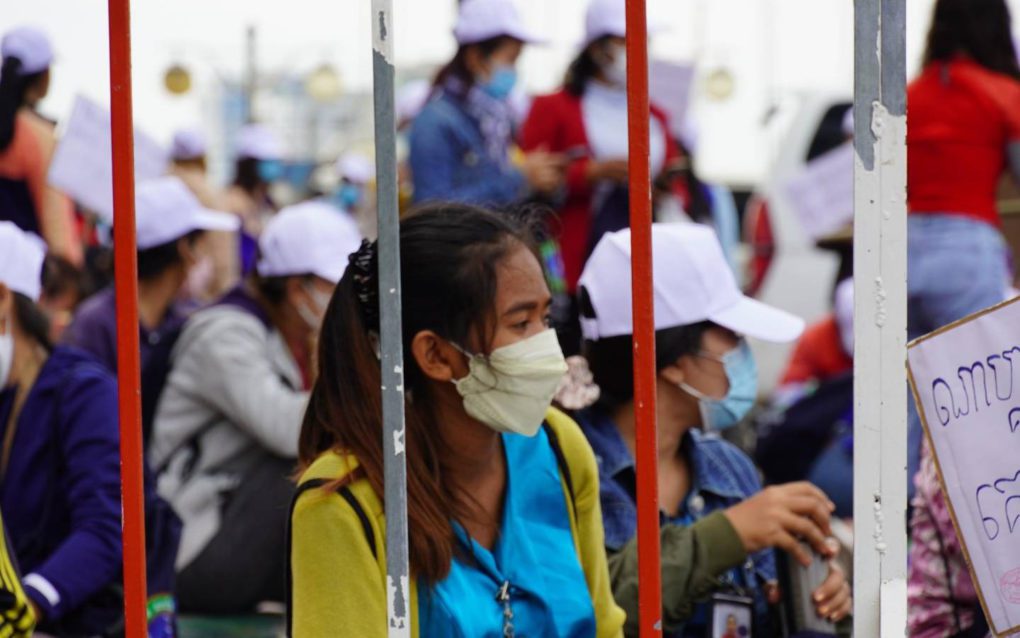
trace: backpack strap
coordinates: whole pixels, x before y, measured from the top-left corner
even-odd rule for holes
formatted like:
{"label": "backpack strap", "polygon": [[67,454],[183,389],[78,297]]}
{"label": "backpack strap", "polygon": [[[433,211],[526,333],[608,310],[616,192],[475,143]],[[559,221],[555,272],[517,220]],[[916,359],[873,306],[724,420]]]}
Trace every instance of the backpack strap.
{"label": "backpack strap", "polygon": [[[293,578],[291,561],[293,516],[298,501],[305,492],[315,489],[320,489],[331,481],[327,479],[312,479],[299,484],[290,502],[286,538],[286,635],[290,638],[293,634]],[[371,551],[374,558],[378,558],[374,534],[368,515],[347,484],[336,490],[337,494],[343,498],[354,511],[360,522]]]}
{"label": "backpack strap", "polygon": [[568,494],[570,499],[571,509],[575,522],[577,518],[577,509],[573,484],[570,469],[554,429],[550,426],[548,422],[543,422],[542,426],[547,436],[550,446],[554,453],[560,472],[567,487]]}

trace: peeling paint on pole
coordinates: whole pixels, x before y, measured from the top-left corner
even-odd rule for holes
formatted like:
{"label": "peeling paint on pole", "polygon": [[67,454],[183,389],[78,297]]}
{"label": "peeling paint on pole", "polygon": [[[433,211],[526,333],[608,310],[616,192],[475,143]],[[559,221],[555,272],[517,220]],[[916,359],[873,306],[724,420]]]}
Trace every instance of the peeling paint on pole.
{"label": "peeling paint on pole", "polygon": [[372,0],[374,108],[377,184],[381,378],[383,425],[382,437],[384,457],[386,533],[388,634],[389,638],[409,638],[411,634],[409,573],[407,535],[407,512],[404,375],[401,314],[402,310],[401,297],[395,113],[394,108],[395,77],[392,34],[392,0]]}
{"label": "peeling paint on pole", "polygon": [[906,293],[906,123],[905,0],[855,0],[855,167],[854,274],[860,294],[855,296],[854,480],[855,541],[854,562],[854,627],[856,636],[904,637],[906,630],[906,540],[905,519],[907,484]]}

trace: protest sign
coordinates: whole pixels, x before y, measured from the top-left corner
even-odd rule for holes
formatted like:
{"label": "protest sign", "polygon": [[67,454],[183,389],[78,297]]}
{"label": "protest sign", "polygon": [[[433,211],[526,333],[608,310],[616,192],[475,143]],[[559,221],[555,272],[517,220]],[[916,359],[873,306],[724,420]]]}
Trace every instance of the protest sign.
{"label": "protest sign", "polygon": [[784,194],[795,211],[802,227],[810,238],[816,240],[841,230],[852,223],[854,206],[853,162],[854,152],[852,144],[846,143],[809,162],[801,171],[786,182],[783,189]]}
{"label": "protest sign", "polygon": [[683,138],[691,96],[691,91],[694,75],[694,65],[661,61],[653,61],[650,65],[650,73],[649,96],[652,103],[666,112],[672,129],[670,133],[679,138]]}
{"label": "protest sign", "polygon": [[1020,297],[978,313],[908,344],[908,369],[914,396],[932,450],[944,492],[990,627],[999,636],[1020,632],[1020,431]]}
{"label": "protest sign", "polygon": [[[113,222],[113,193],[111,137],[111,118],[108,110],[86,98],[78,96],[63,135],[59,141],[51,163],[48,178],[49,183],[88,209],[98,214],[108,222]],[[167,153],[157,142],[136,128],[134,153],[136,182],[164,175],[167,168]]]}

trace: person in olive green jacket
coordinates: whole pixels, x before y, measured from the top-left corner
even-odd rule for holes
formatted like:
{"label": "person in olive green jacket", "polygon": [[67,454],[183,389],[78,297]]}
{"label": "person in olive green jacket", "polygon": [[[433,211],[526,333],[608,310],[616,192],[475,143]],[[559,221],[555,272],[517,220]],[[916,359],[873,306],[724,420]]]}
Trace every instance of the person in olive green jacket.
{"label": "person in olive green jacket", "polygon": [[[555,335],[547,323],[552,300],[532,240],[505,217],[452,203],[422,209],[403,220],[400,227],[406,434],[396,445],[406,450],[410,570],[409,600],[400,601],[401,619],[416,637],[500,635],[621,638],[625,614],[613,600],[607,566],[595,459],[577,424],[549,406],[567,367]],[[367,243],[354,255],[324,317],[319,346],[319,372],[302,428],[298,453],[304,469],[291,515],[289,631],[296,637],[382,638],[387,632],[387,596],[394,595],[395,583],[387,582],[378,332],[380,327],[376,245]]]}
{"label": "person in olive green jacket", "polygon": [[[656,402],[659,502],[662,520],[664,629],[666,636],[692,638],[721,635],[726,617],[745,618],[754,636],[785,636],[784,620],[775,608],[780,599],[775,548],[787,550],[804,565],[811,565],[813,552],[826,561],[835,554],[828,541],[833,505],[819,489],[805,482],[762,489],[758,473],[748,455],[719,436],[720,431],[738,424],[756,401],[757,371],[743,334],[771,342],[795,339],[804,323],[794,316],[742,296],[711,228],[695,224],[654,224],[652,232],[655,303]],[[627,635],[636,635],[638,574],[635,556],[636,510],[634,447],[636,423],[632,353],[635,348],[630,307],[630,232],[626,230],[605,235],[595,248],[580,278],[580,303],[585,352],[601,394],[599,402],[576,416],[598,459],[605,532],[615,597],[628,613]],[[840,568],[832,563],[819,565],[818,581],[810,584],[812,599],[806,612],[834,622],[851,612],[850,588]]]}

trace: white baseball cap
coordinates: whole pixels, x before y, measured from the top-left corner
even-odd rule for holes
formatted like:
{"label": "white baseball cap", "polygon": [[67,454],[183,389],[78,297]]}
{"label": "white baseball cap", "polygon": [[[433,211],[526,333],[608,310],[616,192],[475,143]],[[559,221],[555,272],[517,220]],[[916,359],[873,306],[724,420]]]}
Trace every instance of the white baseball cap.
{"label": "white baseball cap", "polygon": [[537,43],[541,41],[531,30],[526,27],[513,1],[509,0],[464,0],[461,4],[454,32],[458,45],[466,45],[481,42],[502,36],[509,37],[527,43]]}
{"label": "white baseball cap", "polygon": [[45,255],[45,251],[38,241],[11,222],[3,221],[0,225],[0,281],[13,291],[24,295],[33,301],[38,301],[41,293],[42,268]]}
{"label": "white baseball cap", "polygon": [[358,250],[362,237],[357,225],[350,216],[321,201],[307,201],[283,209],[268,222],[259,240],[260,258],[257,267],[259,275],[269,277],[313,274],[333,283],[339,282],[345,272],[350,254]]}
{"label": "white baseball cap", "polygon": [[25,26],[12,29],[5,34],[0,42],[0,54],[3,58],[14,57],[21,61],[21,75],[29,75],[41,72],[50,67],[54,57],[53,50],[49,39],[43,31],[32,27]]}
{"label": "white baseball cap", "polygon": [[348,179],[352,183],[365,185],[375,177],[375,167],[369,158],[359,153],[350,152],[343,155],[338,159],[336,167],[337,171],[339,177]]}
{"label": "white baseball cap", "polygon": [[[708,227],[691,222],[652,225],[653,261],[654,321],[656,330],[695,324],[707,320],[740,334],[772,342],[788,342],[798,337],[805,325],[800,318],[745,296],[738,287],[714,231]],[[587,292],[596,317],[581,317],[583,336],[590,341],[633,333],[631,297],[631,236],[629,228],[602,237],[585,266],[579,283]]]}
{"label": "white baseball cap", "polygon": [[[584,47],[605,36],[626,37],[626,7],[625,0],[591,0],[586,13]],[[647,34],[651,35],[661,30],[658,25],[649,23]]]}
{"label": "white baseball cap", "polygon": [[202,131],[195,129],[183,129],[176,132],[173,137],[171,148],[171,157],[175,160],[190,160],[200,158],[206,155],[207,149],[206,139]]}
{"label": "white baseball cap", "polygon": [[218,231],[236,231],[240,225],[240,219],[233,214],[212,211],[203,206],[182,180],[173,176],[165,176],[139,183],[136,193],[136,227],[137,249],[144,250],[176,240],[195,230]]}
{"label": "white baseball cap", "polygon": [[278,160],[283,158],[283,146],[278,136],[266,126],[258,124],[250,124],[243,127],[237,134],[236,152],[239,157],[261,160]]}

